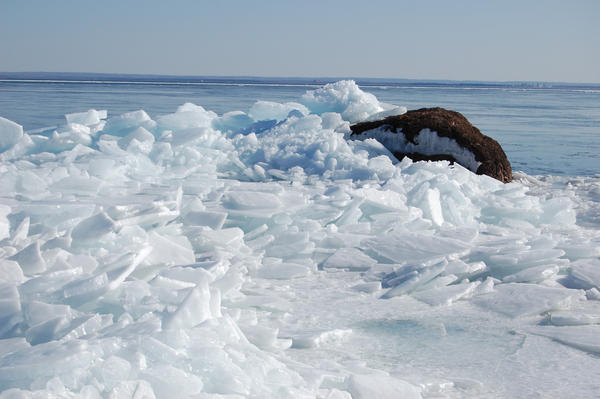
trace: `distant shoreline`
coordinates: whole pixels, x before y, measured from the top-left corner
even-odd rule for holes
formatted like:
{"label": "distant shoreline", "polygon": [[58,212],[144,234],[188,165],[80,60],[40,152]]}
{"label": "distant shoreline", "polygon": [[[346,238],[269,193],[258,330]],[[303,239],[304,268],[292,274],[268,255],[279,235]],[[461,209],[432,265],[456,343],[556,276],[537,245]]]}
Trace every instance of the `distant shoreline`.
{"label": "distant shoreline", "polygon": [[263,77],[241,76],[187,76],[165,75],[133,74],[83,73],[49,72],[0,72],[0,82],[31,83],[127,84],[184,85],[249,85],[304,86],[319,86],[341,80],[350,79],[362,86],[411,87],[424,87],[441,88],[445,87],[484,88],[547,89],[567,89],[596,90],[600,89],[600,83],[533,82],[520,81],[510,82],[437,80],[429,79],[408,79],[341,77],[307,78],[303,77]]}

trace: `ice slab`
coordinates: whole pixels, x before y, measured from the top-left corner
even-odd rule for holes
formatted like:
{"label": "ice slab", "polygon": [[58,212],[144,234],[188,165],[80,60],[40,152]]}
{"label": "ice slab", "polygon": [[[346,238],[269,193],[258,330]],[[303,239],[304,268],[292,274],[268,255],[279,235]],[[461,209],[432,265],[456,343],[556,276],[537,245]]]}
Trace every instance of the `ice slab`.
{"label": "ice slab", "polygon": [[21,137],[23,137],[23,130],[22,126],[14,122],[0,116],[0,153],[6,151],[11,148],[20,141]]}
{"label": "ice slab", "polygon": [[190,397],[201,392],[204,385],[201,378],[193,374],[190,374],[180,369],[170,365],[161,365],[159,364],[140,373],[140,377],[144,380],[149,382],[154,392],[158,398],[163,398],[170,397],[175,392],[182,397]]}
{"label": "ice slab", "polygon": [[579,287],[586,289],[595,288],[600,289],[600,259],[582,259],[570,264],[570,268],[569,275]]}
{"label": "ice slab", "polygon": [[116,226],[113,220],[104,212],[100,212],[100,213],[85,219],[76,225],[71,234],[72,239],[79,243],[84,243],[92,240],[96,240],[100,237],[113,231]]}
{"label": "ice slab", "polygon": [[258,101],[251,106],[248,115],[256,121],[272,120],[281,121],[287,118],[291,111],[298,111],[300,116],[309,115],[309,110],[303,105],[298,103],[290,102],[284,104],[268,101]]}
{"label": "ice slab", "polygon": [[180,106],[179,106],[175,113],[165,115],[158,117],[156,121],[160,130],[170,130],[175,131],[193,128],[207,128],[211,127],[213,120],[217,118],[217,114],[211,111],[208,111],[201,106],[190,103],[186,103]]}
{"label": "ice slab", "polygon": [[47,264],[41,254],[39,240],[34,242],[11,257],[9,259],[17,262],[21,268],[24,274],[30,276],[44,272],[47,268]]}
{"label": "ice slab", "polygon": [[354,290],[360,292],[369,293],[369,294],[377,292],[382,289],[381,282],[377,281],[375,282],[370,282],[358,284],[354,286],[350,287]]}
{"label": "ice slab", "polygon": [[8,221],[7,216],[11,213],[11,209],[8,205],[0,204],[0,240],[2,240],[8,237],[9,237],[10,226],[10,222]]}
{"label": "ice slab", "polygon": [[298,335],[294,335],[292,338],[293,342],[291,347],[298,349],[317,348],[327,344],[340,343],[347,339],[348,336],[353,333],[351,329],[335,329],[331,330],[321,330],[305,331]]}
{"label": "ice slab", "polygon": [[148,235],[148,243],[152,249],[152,251],[144,261],[145,263],[152,264],[167,264],[171,265],[184,264],[193,264],[195,261],[195,257],[193,248],[187,237],[179,235],[162,235],[155,231],[151,231]]}
{"label": "ice slab", "polygon": [[347,269],[354,271],[361,271],[368,270],[378,262],[356,248],[339,248],[333,255],[326,259],[323,264],[323,268]]}
{"label": "ice slab", "polygon": [[595,355],[600,354],[600,325],[582,325],[580,326],[563,326],[559,327],[553,326],[538,326],[527,329],[526,331],[534,334],[544,336],[567,345]]}
{"label": "ice slab", "polygon": [[493,292],[478,296],[471,300],[478,305],[495,311],[514,318],[515,317],[538,315],[548,311],[569,309],[574,303],[585,299],[585,295],[583,291],[563,288],[551,287],[547,287],[534,284],[508,283],[510,284],[504,284],[496,285]]}
{"label": "ice slab", "polygon": [[100,123],[101,120],[107,118],[107,110],[99,110],[91,109],[86,112],[82,112],[66,114],[65,117],[67,123],[75,123],[88,126]]}
{"label": "ice slab", "polygon": [[581,325],[600,324],[600,314],[589,313],[585,311],[578,310],[572,310],[570,311],[558,311],[550,313],[549,321],[552,325],[559,326],[570,326]]}
{"label": "ice slab", "polygon": [[279,197],[274,194],[266,192],[257,192],[251,191],[245,192],[239,191],[235,191],[224,194],[223,202],[224,206],[228,209],[239,211],[250,210],[255,210],[263,212],[266,216],[278,211],[282,207],[282,203]]}
{"label": "ice slab", "polygon": [[139,127],[133,131],[122,138],[118,140],[118,144],[122,149],[127,150],[132,141],[136,140],[141,143],[149,143],[151,149],[151,144],[155,142],[155,138],[153,134],[143,127]]}
{"label": "ice slab", "polygon": [[[112,399],[129,399],[142,398],[155,399],[156,397],[151,385],[146,380],[125,380],[123,381],[119,381],[111,390],[109,396]],[[90,394],[89,399],[96,398]],[[101,398],[100,394],[98,394],[98,398]]]}
{"label": "ice slab", "polygon": [[196,226],[205,226],[209,227],[214,230],[222,229],[224,223],[228,213],[221,212],[199,211],[192,211],[187,213],[183,219],[183,223],[187,225]]}
{"label": "ice slab", "polygon": [[16,286],[11,283],[0,283],[0,338],[6,338],[10,337],[11,332],[15,329],[22,320],[20,296]]}
{"label": "ice slab", "polygon": [[0,259],[0,283],[3,282],[22,283],[25,279],[25,277],[22,270],[17,262],[4,259]]}
{"label": "ice slab", "polygon": [[561,267],[554,265],[550,265],[548,266],[541,266],[529,268],[515,274],[510,275],[503,278],[503,282],[530,283],[539,283],[545,280],[550,279],[557,275]]}
{"label": "ice slab", "polygon": [[409,263],[432,263],[445,258],[449,260],[454,260],[469,253],[472,247],[469,243],[465,243],[454,239],[434,236],[417,232],[401,231],[389,233],[376,238],[370,238],[363,241],[362,245],[377,254],[396,263],[402,264]]}
{"label": "ice slab", "polygon": [[163,324],[165,329],[179,329],[192,327],[201,323],[206,320],[210,319],[213,315],[211,311],[210,300],[211,302],[211,295],[207,282],[198,285],[190,291],[179,307],[171,314],[166,317]]}
{"label": "ice slab", "polygon": [[281,339],[278,337],[279,333],[279,329],[256,325],[248,325],[242,327],[242,330],[249,341],[260,348],[270,351],[280,351],[289,348],[292,344],[292,339]]}
{"label": "ice slab", "polygon": [[412,296],[432,306],[441,306],[443,305],[448,306],[459,299],[468,297],[474,293],[476,289],[481,283],[479,281],[470,283],[452,285],[441,287],[439,287],[413,293]]}
{"label": "ice slab", "polygon": [[303,277],[309,275],[311,272],[311,268],[307,266],[302,264],[291,263],[285,262],[287,263],[276,263],[264,265],[256,272],[257,276],[262,278],[284,280],[295,278]]}
{"label": "ice slab", "polygon": [[308,108],[312,113],[319,114],[327,112],[335,112],[341,114],[344,120],[352,122],[357,122],[365,119],[374,114],[384,111],[386,107],[378,101],[376,97],[370,93],[366,93],[359,88],[354,81],[339,81],[339,82],[328,84],[316,90],[308,91],[301,97],[300,102]]}
{"label": "ice slab", "polygon": [[348,390],[351,394],[353,399],[370,399],[374,398],[389,399],[403,398],[410,399],[418,399],[422,398],[420,389],[413,385],[407,382],[387,375],[379,374],[354,374],[350,376],[348,383]]}
{"label": "ice slab", "polygon": [[429,282],[444,271],[447,264],[447,260],[443,260],[432,265],[422,266],[410,266],[401,268],[394,272],[387,275],[381,284],[385,287],[392,287],[381,298],[389,298],[402,295],[407,294],[415,290],[421,286]]}

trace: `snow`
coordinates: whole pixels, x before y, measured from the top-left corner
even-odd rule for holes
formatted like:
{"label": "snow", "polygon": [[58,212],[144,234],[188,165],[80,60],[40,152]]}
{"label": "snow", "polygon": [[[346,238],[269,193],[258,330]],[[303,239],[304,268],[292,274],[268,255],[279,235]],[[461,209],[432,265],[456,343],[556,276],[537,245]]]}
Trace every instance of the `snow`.
{"label": "snow", "polygon": [[[233,110],[222,115],[187,102],[173,113],[152,117],[142,110],[115,116],[96,110],[67,114],[64,126],[28,133],[15,123],[0,118],[0,184],[3,188],[0,204],[0,397],[112,397],[282,398],[511,397],[551,394],[554,382],[599,371],[598,352],[600,241],[597,208],[598,181],[540,180],[519,173],[514,183],[504,184],[447,162],[397,162],[376,139],[348,141],[349,122],[402,113],[405,108],[381,103],[350,81],[341,81],[306,93],[298,101],[281,104],[259,100],[246,111]],[[574,396],[594,396],[594,377],[570,388]],[[441,141],[424,143],[434,150]]]}

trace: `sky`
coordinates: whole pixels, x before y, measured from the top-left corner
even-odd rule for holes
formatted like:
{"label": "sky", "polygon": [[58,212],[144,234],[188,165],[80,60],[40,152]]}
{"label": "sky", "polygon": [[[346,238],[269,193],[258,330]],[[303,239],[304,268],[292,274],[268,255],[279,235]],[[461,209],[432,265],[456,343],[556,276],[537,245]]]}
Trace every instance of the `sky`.
{"label": "sky", "polygon": [[600,83],[600,0],[506,0],[500,1],[464,0],[394,0],[306,0],[302,1],[278,0],[143,0],[0,0],[0,72],[87,72],[219,76],[317,77],[356,77],[506,81],[535,81]]}

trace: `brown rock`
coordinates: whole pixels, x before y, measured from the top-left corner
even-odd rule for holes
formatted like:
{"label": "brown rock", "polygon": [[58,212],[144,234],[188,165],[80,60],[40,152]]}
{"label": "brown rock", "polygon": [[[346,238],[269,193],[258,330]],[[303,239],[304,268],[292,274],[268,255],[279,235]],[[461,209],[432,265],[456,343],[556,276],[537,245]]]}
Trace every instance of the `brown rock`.
{"label": "brown rock", "polygon": [[440,108],[425,108],[409,111],[402,115],[391,116],[379,121],[357,123],[351,127],[351,139],[365,139],[372,136],[371,131],[375,129],[383,130],[385,135],[403,134],[407,142],[417,145],[416,137],[426,128],[425,134],[432,134],[437,131],[438,137],[445,137],[456,141],[457,145],[471,152],[479,165],[475,166],[455,153],[446,152],[431,154],[426,154],[416,151],[409,152],[394,148],[394,140],[380,140],[399,160],[407,156],[415,161],[424,160],[434,161],[445,160],[456,162],[478,174],[484,174],[506,183],[512,181],[512,171],[510,163],[499,143],[493,139],[484,135],[460,113]]}

